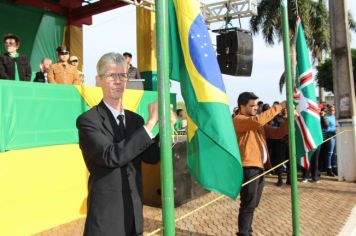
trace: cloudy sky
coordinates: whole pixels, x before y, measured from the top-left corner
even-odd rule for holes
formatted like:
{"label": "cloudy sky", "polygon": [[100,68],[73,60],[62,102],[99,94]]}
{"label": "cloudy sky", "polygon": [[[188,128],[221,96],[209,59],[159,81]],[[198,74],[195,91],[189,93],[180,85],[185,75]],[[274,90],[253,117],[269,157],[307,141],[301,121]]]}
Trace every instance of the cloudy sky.
{"label": "cloudy sky", "polygon": [[[86,78],[86,84],[91,85],[95,85],[95,77],[96,73],[95,69],[96,63],[100,57],[105,53],[113,51],[122,53],[126,51],[132,52],[133,56],[133,64],[137,66],[136,55],[136,19],[134,6],[128,6],[97,15],[93,17],[93,24],[89,26],[84,26],[84,71]],[[223,75],[223,79],[225,84],[227,94],[230,101],[231,110],[236,105],[236,101],[238,94],[244,91],[252,91],[256,93],[262,101],[270,103],[276,100],[285,100],[285,93],[280,94],[278,83],[280,76],[284,69],[283,54],[283,50],[282,43],[278,43],[272,47],[265,44],[260,34],[253,37],[254,48],[253,63],[253,69],[251,77],[239,77]],[[351,11],[356,20],[356,0],[348,0],[348,7]],[[173,81],[171,91],[178,94],[178,101],[182,100],[180,95],[179,84]],[[356,48],[356,34],[352,34],[352,38],[351,47]],[[249,29],[248,17],[242,23],[242,28]],[[222,24],[215,24],[210,27],[216,29],[222,26]],[[215,34],[211,33],[213,44],[215,44]],[[234,26],[238,26],[236,21],[234,21]]]}

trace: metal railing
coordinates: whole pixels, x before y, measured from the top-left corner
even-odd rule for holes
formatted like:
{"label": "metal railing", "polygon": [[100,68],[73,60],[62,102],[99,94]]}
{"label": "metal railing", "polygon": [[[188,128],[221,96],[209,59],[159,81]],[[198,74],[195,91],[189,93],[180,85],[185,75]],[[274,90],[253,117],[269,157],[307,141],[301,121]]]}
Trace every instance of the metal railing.
{"label": "metal railing", "polygon": [[[200,4],[202,14],[207,24],[218,22],[226,21],[227,17],[231,19],[235,19],[257,15],[257,0],[227,0],[210,3],[206,3],[202,0],[197,0]],[[155,0],[120,0],[123,2],[137,6],[137,7],[141,7],[147,10],[151,11],[155,11]]]}
{"label": "metal railing", "polygon": [[203,16],[207,24],[218,22],[226,21],[227,17],[231,19],[235,19],[257,15],[257,0],[224,0],[226,1],[221,1],[213,3],[208,3],[200,2]]}

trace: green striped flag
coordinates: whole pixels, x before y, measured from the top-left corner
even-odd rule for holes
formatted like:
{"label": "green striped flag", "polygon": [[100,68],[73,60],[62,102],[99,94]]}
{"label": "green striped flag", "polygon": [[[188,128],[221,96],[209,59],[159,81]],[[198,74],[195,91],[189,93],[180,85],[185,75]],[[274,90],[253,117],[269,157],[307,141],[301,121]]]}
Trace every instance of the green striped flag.
{"label": "green striped flag", "polygon": [[297,71],[296,90],[294,96],[294,102],[299,115],[296,119],[296,149],[299,164],[305,168],[309,168],[309,161],[314,149],[315,149],[323,142],[320,120],[320,111],[316,99],[314,82],[312,73],[312,69],[309,57],[309,54],[302,25],[299,17],[297,17],[296,45],[297,57]]}
{"label": "green striped flag", "polygon": [[228,196],[232,198],[236,198],[240,190],[243,178],[241,162],[236,137],[233,126],[227,97],[220,70],[207,28],[196,1],[188,0],[169,0],[171,67],[171,79],[179,80],[181,85],[181,91],[187,109],[188,119],[188,167],[193,177],[205,188]]}

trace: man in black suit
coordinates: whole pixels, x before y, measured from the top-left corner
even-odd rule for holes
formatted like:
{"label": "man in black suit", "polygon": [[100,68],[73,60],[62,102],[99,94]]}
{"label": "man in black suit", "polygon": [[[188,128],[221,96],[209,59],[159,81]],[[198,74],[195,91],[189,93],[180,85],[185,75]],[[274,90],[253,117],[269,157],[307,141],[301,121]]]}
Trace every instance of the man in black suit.
{"label": "man in black suit", "polygon": [[157,102],[149,104],[149,118],[145,125],[142,117],[135,113],[124,109],[122,104],[122,100],[127,80],[127,65],[123,56],[117,53],[109,53],[102,56],[97,64],[97,73],[96,82],[103,90],[103,101],[77,118],[77,127],[79,131],[79,144],[87,167],[90,173],[88,184],[88,209],[84,235],[117,236],[123,236],[142,235],[143,229],[141,164],[142,160],[148,163],[155,163],[159,161],[159,149],[158,142],[151,132],[158,121],[158,111]]}
{"label": "man in black suit", "polygon": [[138,69],[131,64],[132,60],[132,54],[128,52],[124,52],[123,55],[127,63],[128,67],[128,78],[131,79],[141,79],[140,73],[139,73]]}
{"label": "man in black suit", "polygon": [[40,71],[36,73],[35,77],[34,82],[48,83],[48,81],[47,77],[48,71],[52,63],[52,60],[48,58],[43,58],[40,65]]}

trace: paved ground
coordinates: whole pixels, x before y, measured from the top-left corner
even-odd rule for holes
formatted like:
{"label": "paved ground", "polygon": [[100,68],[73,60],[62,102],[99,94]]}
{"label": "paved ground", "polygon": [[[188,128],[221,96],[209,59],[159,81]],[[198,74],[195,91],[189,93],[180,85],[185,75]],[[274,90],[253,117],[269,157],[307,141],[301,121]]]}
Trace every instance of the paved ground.
{"label": "paved ground", "polygon": [[[356,206],[356,183],[339,182],[332,178],[323,178],[320,183],[299,183],[300,215],[300,235],[305,236],[334,236],[339,234],[351,213],[353,207]],[[209,193],[197,199],[176,208],[175,213],[178,218],[195,209],[196,209],[209,202],[215,200],[212,204],[186,217],[176,223],[176,235],[192,235],[196,236],[211,235],[235,235],[237,228],[236,222],[238,210],[238,202],[214,193]],[[286,185],[279,187],[274,186],[275,177],[269,176],[266,179],[266,184],[261,202],[259,207],[255,213],[254,224],[253,223],[254,236],[292,235],[292,230],[290,194],[290,187]],[[71,236],[82,235],[84,219],[80,219],[35,235],[38,236],[57,235],[66,236]],[[152,207],[144,206],[144,215],[145,219],[144,230],[146,235],[162,226],[161,209]],[[163,235],[161,231],[153,235]]]}

